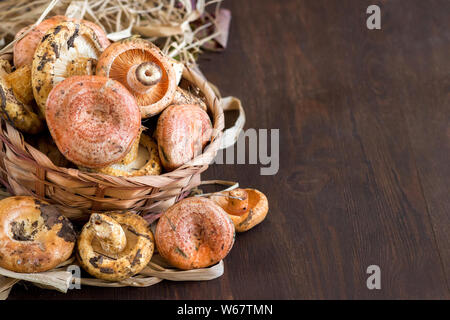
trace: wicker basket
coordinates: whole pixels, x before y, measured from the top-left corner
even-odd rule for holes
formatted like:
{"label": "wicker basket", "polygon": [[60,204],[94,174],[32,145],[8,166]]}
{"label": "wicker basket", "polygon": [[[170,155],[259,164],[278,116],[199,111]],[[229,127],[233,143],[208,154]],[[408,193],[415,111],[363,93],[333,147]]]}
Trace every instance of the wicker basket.
{"label": "wicker basket", "polygon": [[220,147],[224,128],[224,116],[219,99],[210,85],[200,74],[186,67],[183,73],[183,78],[199,88],[205,97],[212,120],[214,130],[212,140],[203,153],[174,171],[157,176],[123,177],[116,177],[103,174],[83,172],[72,168],[64,168],[55,166],[47,156],[24,141],[22,134],[3,119],[1,120],[0,135],[0,159],[1,181],[11,194],[20,195],[31,195],[54,204],[69,218],[75,220],[85,220],[92,211],[121,210],[131,210],[145,214],[160,212],[164,210],[174,203],[178,197],[200,184],[200,174],[208,168],[208,164],[211,163]]}

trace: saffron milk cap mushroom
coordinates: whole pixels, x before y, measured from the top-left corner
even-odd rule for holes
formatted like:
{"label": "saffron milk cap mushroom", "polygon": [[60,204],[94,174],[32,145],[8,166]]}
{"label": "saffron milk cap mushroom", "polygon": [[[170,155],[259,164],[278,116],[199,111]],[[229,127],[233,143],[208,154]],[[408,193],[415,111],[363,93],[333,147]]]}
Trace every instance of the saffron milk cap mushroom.
{"label": "saffron milk cap mushroom", "polygon": [[230,191],[220,193],[220,194],[211,196],[211,199],[224,209],[228,214],[235,226],[236,232],[243,232],[252,228],[264,220],[268,212],[268,201],[266,196],[261,192],[255,189],[242,189],[238,188]]}
{"label": "saffron milk cap mushroom", "polygon": [[31,89],[31,71],[28,65],[22,67],[11,73],[11,67],[8,61],[0,58],[0,113],[4,119],[20,131],[31,134],[39,133],[44,127],[43,120],[36,108]]}
{"label": "saffron milk cap mushroom", "polygon": [[75,76],[68,78],[60,83],[50,92],[47,103],[46,119],[49,130],[58,148],[67,159],[80,166],[91,168],[101,168],[120,161],[130,150],[140,131],[141,121],[139,108],[134,98],[124,86],[114,80],[98,76],[86,76]]}
{"label": "saffron milk cap mushroom", "polygon": [[[55,16],[44,20],[39,24],[31,30],[21,39],[14,44],[13,53],[14,64],[16,68],[20,67],[24,65],[31,65],[33,60],[34,53],[39,43],[44,36],[47,31],[59,23],[65,21],[67,17],[61,16]],[[33,26],[26,26],[19,31],[16,35],[16,38],[21,37],[20,36]]]}
{"label": "saffron milk cap mushroom", "polygon": [[[14,44],[13,53],[14,51],[14,64],[16,68],[26,65],[31,65],[33,60],[34,53],[39,43],[45,35],[48,30],[54,27],[58,24],[65,21],[78,21],[61,15],[57,15],[44,20],[21,39]],[[102,28],[93,22],[85,20],[80,20],[80,22],[91,28],[95,33],[101,46],[104,49],[110,45],[110,42],[107,37],[106,34]],[[19,31],[16,35],[16,39],[19,37],[25,32],[33,26],[26,26]]]}
{"label": "saffron milk cap mushroom", "polygon": [[68,259],[71,255],[75,245],[76,235],[71,222],[65,217],[53,206],[47,203],[28,196],[18,196],[6,198],[0,201],[0,267],[16,272],[27,273],[43,272],[52,269]]}
{"label": "saffron milk cap mushroom", "polygon": [[235,230],[232,222],[228,217],[225,211],[213,201],[207,198],[195,197],[183,199],[165,211],[158,221],[155,234],[156,245],[159,253],[164,258],[172,265],[178,268],[187,270],[191,269],[208,267],[224,259],[231,249],[234,243]]}
{"label": "saffron milk cap mushroom", "polygon": [[161,51],[161,50],[150,42],[136,37],[132,37],[112,44],[104,51],[100,57],[97,65],[96,74],[114,79],[122,83],[134,95],[141,110],[141,114],[143,118],[147,118],[156,115],[166,108],[171,102],[177,87],[176,74],[172,63]]}
{"label": "saffron milk cap mushroom", "polygon": [[165,169],[169,171],[173,170],[181,166],[200,154],[207,143],[211,139],[212,131],[212,126],[211,121],[207,113],[197,105],[171,105],[163,111],[158,120],[156,131],[156,136],[160,158]]}
{"label": "saffron milk cap mushroom", "polygon": [[111,212],[109,213],[93,213],[90,218],[89,222],[84,226],[78,240],[77,251],[77,257],[81,265],[88,273],[97,278],[110,281],[119,281],[130,277],[142,271],[148,264],[153,254],[154,248],[154,241],[152,233],[149,229],[146,221],[138,215],[131,213],[119,213]]}
{"label": "saffron milk cap mushroom", "polygon": [[65,79],[72,76],[79,75],[90,75],[94,74],[97,60],[102,51],[102,47],[97,37],[92,29],[81,23],[77,22],[62,22],[47,32],[35,51],[32,66],[32,79],[33,93],[36,101],[43,115],[45,115],[45,105],[49,94],[53,87]]}

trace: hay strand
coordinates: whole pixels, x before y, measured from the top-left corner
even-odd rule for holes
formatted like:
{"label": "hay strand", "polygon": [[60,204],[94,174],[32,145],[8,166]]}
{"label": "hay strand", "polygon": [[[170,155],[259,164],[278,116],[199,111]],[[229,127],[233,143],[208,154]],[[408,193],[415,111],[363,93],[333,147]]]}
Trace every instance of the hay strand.
{"label": "hay strand", "polygon": [[160,46],[164,53],[179,60],[188,65],[195,65],[196,58],[202,50],[202,46],[206,45],[203,49],[215,50],[211,42],[217,43],[217,47],[223,48],[227,43],[229,23],[231,17],[229,11],[220,8],[221,0],[174,0],[110,0],[106,1],[102,0],[71,1],[67,0],[37,0],[33,1],[25,0],[6,0],[0,2],[0,48],[0,54],[10,53],[15,42],[14,37],[21,28],[30,25],[36,25],[48,16],[59,15],[66,15],[73,18],[84,19],[97,23],[106,31],[109,39],[115,41],[137,34],[154,42]]}

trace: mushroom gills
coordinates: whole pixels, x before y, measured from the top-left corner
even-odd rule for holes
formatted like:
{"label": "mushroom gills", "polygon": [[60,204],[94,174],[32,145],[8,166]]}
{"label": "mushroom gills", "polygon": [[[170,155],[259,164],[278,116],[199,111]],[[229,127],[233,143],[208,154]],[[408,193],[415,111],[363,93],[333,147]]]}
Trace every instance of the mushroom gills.
{"label": "mushroom gills", "polygon": [[73,44],[65,43],[60,50],[64,50],[59,54],[61,58],[56,61],[54,67],[53,84],[55,85],[69,77],[79,75],[94,75],[98,56],[97,49],[90,39],[85,36],[81,35],[73,39]]}
{"label": "mushroom gills", "polygon": [[112,64],[109,73],[109,77],[118,81],[125,85],[131,92],[135,94],[138,105],[148,105],[156,102],[163,98],[169,86],[167,72],[151,53],[137,49],[131,49],[119,54]]}
{"label": "mushroom gills", "polygon": [[[96,213],[83,228],[78,240],[77,251],[77,257],[81,266],[94,277],[109,281],[119,281],[131,277],[144,269],[149,262],[153,254],[154,248],[154,241],[152,233],[148,228],[147,222],[143,218],[136,214],[129,212]],[[116,240],[121,238],[125,238],[127,242],[120,242],[120,245],[107,246],[104,244],[112,238]],[[116,233],[120,229],[120,236]]]}

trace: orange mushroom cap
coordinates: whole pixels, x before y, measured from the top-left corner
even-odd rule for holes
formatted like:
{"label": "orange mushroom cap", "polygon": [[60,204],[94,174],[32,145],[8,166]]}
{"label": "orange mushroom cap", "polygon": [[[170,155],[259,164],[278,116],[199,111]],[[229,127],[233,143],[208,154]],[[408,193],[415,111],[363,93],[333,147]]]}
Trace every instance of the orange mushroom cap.
{"label": "orange mushroom cap", "polygon": [[[105,32],[100,26],[93,22],[87,20],[81,19],[80,22],[85,25],[89,27],[93,30],[97,37],[102,49],[105,49],[111,45],[111,43],[107,37],[107,36]],[[67,19],[70,21],[78,21],[75,19]]]}
{"label": "orange mushroom cap", "polygon": [[128,153],[140,131],[141,120],[139,109],[134,98],[123,85],[114,80],[103,77],[86,75],[70,77],[63,81],[53,88],[48,97],[46,107],[46,119],[51,134],[62,154],[68,159],[78,165],[91,168],[100,168],[119,161]]}
{"label": "orange mushroom cap", "polygon": [[167,107],[172,101],[177,86],[175,70],[167,57],[165,57],[161,50],[150,42],[139,38],[130,38],[112,44],[103,52],[98,60],[96,74],[114,79],[122,83],[134,95],[141,110],[142,117],[147,118],[159,113]]}
{"label": "orange mushroom cap", "polygon": [[161,162],[166,170],[173,170],[181,166],[191,160],[196,156],[201,153],[206,144],[211,140],[212,131],[212,126],[211,121],[207,113],[197,105],[172,105],[163,111],[157,122],[156,135]]}
{"label": "orange mushroom cap", "polygon": [[184,270],[207,267],[216,263],[225,258],[230,251],[234,243],[235,230],[233,224],[227,216],[223,209],[208,198],[192,197],[180,201],[166,210],[159,220],[156,229],[155,235],[156,245],[161,256],[168,261],[171,265]]}
{"label": "orange mushroom cap", "polygon": [[[14,44],[14,53],[13,55],[15,68],[18,68],[24,65],[32,64],[34,53],[39,43],[46,33],[49,30],[58,24],[65,21],[78,21],[78,20],[66,17],[67,16],[58,15],[44,20],[32,30],[23,38]],[[84,24],[93,30],[97,37],[102,49],[106,49],[110,44],[105,32],[100,26],[90,21],[84,20],[79,21]],[[19,31],[16,35],[17,38],[29,29],[32,26],[26,26]]]}

